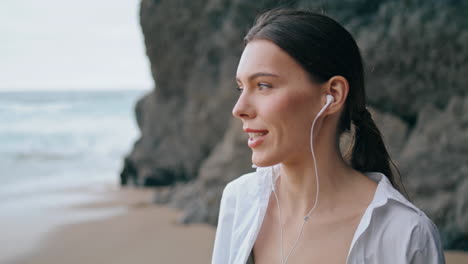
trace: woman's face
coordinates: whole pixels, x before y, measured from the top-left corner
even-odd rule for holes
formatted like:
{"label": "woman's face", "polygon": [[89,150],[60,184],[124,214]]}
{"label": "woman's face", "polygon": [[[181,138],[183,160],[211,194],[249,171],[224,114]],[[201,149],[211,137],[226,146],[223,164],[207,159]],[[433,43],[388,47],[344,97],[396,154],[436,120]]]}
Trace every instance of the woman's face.
{"label": "woman's face", "polygon": [[242,120],[244,132],[249,132],[248,146],[252,149],[252,162],[258,166],[264,167],[280,163],[298,162],[302,159],[309,159],[310,151],[310,130],[312,122],[321,107],[325,92],[320,85],[312,82],[307,73],[294,59],[272,42],[265,40],[255,40],[248,43],[243,52],[237,70],[237,82],[241,91],[240,96],[232,112],[235,117]]}

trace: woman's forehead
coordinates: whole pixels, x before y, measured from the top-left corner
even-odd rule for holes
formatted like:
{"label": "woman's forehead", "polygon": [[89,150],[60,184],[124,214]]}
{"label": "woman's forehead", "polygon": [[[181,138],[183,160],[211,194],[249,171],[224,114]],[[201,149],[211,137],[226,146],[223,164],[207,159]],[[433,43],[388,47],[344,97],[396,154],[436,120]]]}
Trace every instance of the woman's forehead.
{"label": "woman's forehead", "polygon": [[280,77],[285,75],[294,74],[294,71],[301,70],[301,68],[293,58],[288,55],[285,51],[272,42],[267,40],[253,40],[247,44],[242,54],[237,70],[237,78],[242,80],[250,77],[250,75],[260,72],[269,73]]}

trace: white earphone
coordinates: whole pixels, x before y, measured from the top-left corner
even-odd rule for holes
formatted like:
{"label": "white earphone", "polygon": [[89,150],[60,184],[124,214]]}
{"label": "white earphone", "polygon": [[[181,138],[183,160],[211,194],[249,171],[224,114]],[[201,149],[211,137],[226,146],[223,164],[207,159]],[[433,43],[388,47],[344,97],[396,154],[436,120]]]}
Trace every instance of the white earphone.
{"label": "white earphone", "polygon": [[333,101],[334,101],[334,97],[332,95],[328,94],[326,96],[326,103],[322,108],[317,115],[318,116],[320,116]]}
{"label": "white earphone", "polygon": [[[315,173],[316,179],[316,195],[314,204],[312,208],[307,215],[304,216],[304,221],[301,227],[300,233],[295,242],[292,248],[286,258],[284,260],[283,251],[283,232],[281,216],[281,211],[278,198],[276,192],[274,183],[272,180],[272,189],[276,199],[279,213],[279,219],[281,230],[281,239],[280,243],[281,263],[286,264],[289,257],[292,253],[296,246],[302,234],[304,225],[309,218],[314,209],[315,209],[318,202],[319,192],[319,181],[318,172],[313,144],[313,132],[316,120],[317,120],[334,100],[333,96],[327,93],[326,98],[326,103],[321,109],[316,116],[312,124],[310,135],[310,143],[312,155],[314,162]],[[273,172],[273,166],[272,168],[272,174]]]}

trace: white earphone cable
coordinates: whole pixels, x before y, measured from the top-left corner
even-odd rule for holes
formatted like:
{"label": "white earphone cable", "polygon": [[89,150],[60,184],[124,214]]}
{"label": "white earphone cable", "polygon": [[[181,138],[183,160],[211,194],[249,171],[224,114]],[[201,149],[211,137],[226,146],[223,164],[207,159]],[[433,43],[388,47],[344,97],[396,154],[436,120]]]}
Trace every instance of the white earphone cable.
{"label": "white earphone cable", "polygon": [[[304,216],[304,221],[301,227],[300,232],[293,246],[284,260],[283,249],[283,228],[282,224],[281,211],[278,197],[275,190],[274,183],[273,183],[272,187],[276,200],[279,213],[279,222],[281,230],[280,237],[280,244],[281,264],[287,264],[287,262],[294,249],[295,249],[302,235],[304,226],[306,222],[309,218],[311,214],[316,207],[318,202],[319,192],[319,182],[318,171],[314,149],[313,144],[313,133],[315,124],[317,120],[332,101],[327,101],[326,105],[321,109],[315,118],[313,122],[311,127],[310,138],[310,144],[314,165],[316,180],[316,195],[313,207],[311,209],[308,214]],[[273,166],[272,168],[272,176],[273,174]]]}

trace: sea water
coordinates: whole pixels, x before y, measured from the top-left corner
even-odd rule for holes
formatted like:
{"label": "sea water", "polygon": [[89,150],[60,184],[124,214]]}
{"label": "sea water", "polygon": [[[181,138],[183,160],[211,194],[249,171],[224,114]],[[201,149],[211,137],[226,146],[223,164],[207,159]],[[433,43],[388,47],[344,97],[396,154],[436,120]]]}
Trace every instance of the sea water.
{"label": "sea water", "polygon": [[19,208],[18,203],[29,193],[37,193],[41,191],[57,189],[96,182],[111,182],[117,184],[124,156],[128,154],[139,134],[134,114],[134,107],[138,99],[149,91],[137,90],[129,91],[42,91],[0,92],[0,205],[6,206],[6,201],[13,199],[17,202],[13,206]]}

